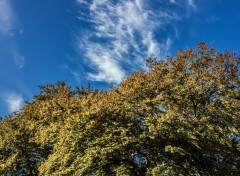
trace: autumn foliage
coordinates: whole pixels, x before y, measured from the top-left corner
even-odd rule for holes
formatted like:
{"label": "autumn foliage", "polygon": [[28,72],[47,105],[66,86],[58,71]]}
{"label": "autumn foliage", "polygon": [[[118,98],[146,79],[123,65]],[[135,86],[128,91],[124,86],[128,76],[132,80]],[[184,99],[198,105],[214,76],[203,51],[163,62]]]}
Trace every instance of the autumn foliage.
{"label": "autumn foliage", "polygon": [[0,175],[7,176],[43,175],[52,176],[78,176],[82,175],[107,176],[131,176],[136,175],[140,176],[173,175],[196,175],[236,176],[240,174],[240,59],[230,52],[220,53],[200,42],[197,49],[180,50],[175,57],[164,60],[147,59],[149,70],[135,72],[119,84],[117,88],[112,88],[107,91],[101,91],[88,88],[77,88],[73,90],[64,82],[41,86],[41,92],[35,96],[32,102],[27,102],[22,110],[5,118],[0,124]]}

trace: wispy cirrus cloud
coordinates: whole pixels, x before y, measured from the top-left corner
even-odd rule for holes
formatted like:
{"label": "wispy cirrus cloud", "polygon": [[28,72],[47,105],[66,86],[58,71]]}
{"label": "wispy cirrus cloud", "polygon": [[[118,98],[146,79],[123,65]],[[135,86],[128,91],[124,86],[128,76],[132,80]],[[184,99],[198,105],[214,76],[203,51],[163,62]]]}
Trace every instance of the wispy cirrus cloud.
{"label": "wispy cirrus cloud", "polygon": [[23,68],[25,64],[25,57],[22,55],[16,50],[15,50],[13,51],[12,52],[12,56],[14,60],[15,63],[19,69]]}
{"label": "wispy cirrus cloud", "polygon": [[9,112],[10,113],[20,110],[21,106],[22,108],[23,106],[24,101],[22,95],[19,94],[15,92],[7,92],[3,94],[2,97],[4,102],[5,102]]}
{"label": "wispy cirrus cloud", "polygon": [[169,0],[169,2],[173,4],[177,4],[177,1],[175,0]]}
{"label": "wispy cirrus cloud", "polygon": [[14,30],[17,28],[18,22],[17,18],[11,5],[9,1],[5,0],[0,0],[0,31],[1,35],[8,36],[10,36],[14,34]]}
{"label": "wispy cirrus cloud", "polygon": [[1,40],[0,45],[0,49],[4,50],[8,58],[11,58],[17,66],[19,68],[23,68],[25,62],[25,58],[21,55],[17,47],[16,48],[16,43],[14,39],[14,35],[19,34],[21,34],[23,31],[20,26],[19,20],[18,19],[10,3],[10,1],[4,0],[0,0],[0,36]]}
{"label": "wispy cirrus cloud", "polygon": [[0,3],[0,33],[3,35],[9,35],[10,32],[12,27],[13,14],[11,9],[10,6],[9,6],[7,1],[1,0]]}
{"label": "wispy cirrus cloud", "polygon": [[188,6],[194,10],[198,9],[197,8],[197,7],[194,0],[188,0],[187,2]]}
{"label": "wispy cirrus cloud", "polygon": [[[79,38],[78,45],[79,52],[84,55],[85,65],[87,62],[92,70],[88,74],[89,79],[100,81],[112,82],[119,83],[126,75],[130,71],[145,67],[143,59],[147,57],[164,57],[168,54],[172,41],[177,34],[168,35],[163,31],[171,24],[182,18],[182,15],[166,7],[166,2],[161,2],[155,1],[153,3],[142,0],[121,1],[107,0],[76,0],[80,5],[80,12],[79,19],[83,22],[89,24],[88,32],[86,32]],[[193,2],[187,1],[188,6],[193,6]],[[178,3],[172,0],[167,3]],[[182,8],[183,4],[177,7]]]}

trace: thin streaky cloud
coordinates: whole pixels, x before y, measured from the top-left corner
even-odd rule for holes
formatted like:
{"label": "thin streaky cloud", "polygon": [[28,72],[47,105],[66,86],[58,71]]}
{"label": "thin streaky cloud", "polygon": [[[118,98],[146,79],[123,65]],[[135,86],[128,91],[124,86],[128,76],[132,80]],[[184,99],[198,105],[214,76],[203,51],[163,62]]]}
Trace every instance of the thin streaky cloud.
{"label": "thin streaky cloud", "polygon": [[13,36],[17,34],[21,34],[23,33],[23,29],[20,29],[19,21],[10,3],[10,1],[4,0],[0,0],[0,37],[4,46],[0,46],[2,47],[0,49],[3,50],[8,53],[7,56],[9,58],[4,58],[6,59],[11,58],[19,69],[23,68],[25,64],[25,60],[24,56],[21,55],[16,44],[16,42]]}
{"label": "thin streaky cloud", "polygon": [[20,52],[18,48],[17,44],[14,39],[15,38],[9,37],[11,38],[3,38],[2,42],[1,40],[0,43],[0,49],[5,53],[5,57],[1,58],[4,59],[8,59],[12,60],[14,64],[18,69],[22,69],[25,65],[25,58]]}
{"label": "thin streaky cloud", "polygon": [[197,9],[197,7],[194,1],[195,0],[188,0],[188,2],[187,2],[189,7],[195,10]]}
{"label": "thin streaky cloud", "polygon": [[23,97],[19,94],[15,92],[9,92],[5,93],[2,97],[3,97],[3,101],[5,102],[9,112],[10,113],[17,111],[19,111],[22,106],[23,108],[23,104],[24,102]]}
{"label": "thin streaky cloud", "polygon": [[17,50],[13,50],[11,53],[12,57],[13,58],[16,65],[19,69],[22,69],[24,67],[25,63],[25,57],[20,54]]}
{"label": "thin streaky cloud", "polygon": [[0,0],[0,33],[5,36],[9,36],[13,35],[12,30],[13,30],[15,26],[14,26],[16,22],[16,18],[14,14],[13,10],[10,3],[9,2],[9,1],[4,0]]}
{"label": "thin streaky cloud", "polygon": [[[83,53],[85,62],[89,64],[91,71],[87,74],[91,80],[119,83],[129,72],[137,69],[141,69],[145,67],[144,58],[149,57],[155,57],[162,58],[167,55],[171,44],[175,37],[175,33],[173,36],[165,36],[159,41],[156,35],[161,32],[170,24],[181,19],[182,15],[161,7],[165,3],[159,2],[159,8],[151,8],[152,3],[141,0],[125,1],[103,0],[94,0],[90,1],[86,0],[77,0],[80,8],[80,14],[78,18],[83,21],[88,22],[91,26],[91,33],[87,32],[82,35],[85,37],[79,37],[79,42],[78,49],[81,54]],[[171,1],[172,3],[177,1]]]}
{"label": "thin streaky cloud", "polygon": [[176,0],[169,0],[170,3],[177,4]]}

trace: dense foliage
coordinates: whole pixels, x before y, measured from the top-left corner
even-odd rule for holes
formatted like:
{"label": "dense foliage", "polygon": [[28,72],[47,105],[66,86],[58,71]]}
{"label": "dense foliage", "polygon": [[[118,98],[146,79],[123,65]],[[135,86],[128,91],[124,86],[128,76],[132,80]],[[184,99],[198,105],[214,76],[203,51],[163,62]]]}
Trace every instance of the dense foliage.
{"label": "dense foliage", "polygon": [[0,121],[0,175],[7,176],[13,175],[22,176],[28,175],[71,176],[87,175],[102,176],[125,176],[184,175],[198,175],[235,176],[240,175],[240,73],[239,69],[240,59],[230,52],[220,53],[200,42],[198,48],[179,51],[174,59],[170,59],[158,61],[153,59],[146,60],[149,67],[148,72],[140,71],[131,75],[116,88],[112,88],[108,91],[93,90],[89,88],[77,88],[73,90],[64,82],[41,86],[41,92],[35,96],[32,102],[26,102],[25,107],[20,111]]}

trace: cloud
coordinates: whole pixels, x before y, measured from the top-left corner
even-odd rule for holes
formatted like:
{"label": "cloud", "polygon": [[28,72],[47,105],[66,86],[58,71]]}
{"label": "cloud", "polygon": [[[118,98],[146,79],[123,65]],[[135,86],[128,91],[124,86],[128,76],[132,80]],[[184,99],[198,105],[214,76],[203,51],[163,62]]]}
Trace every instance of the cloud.
{"label": "cloud", "polygon": [[[92,80],[118,83],[131,71],[145,67],[144,58],[149,57],[166,57],[168,54],[170,46],[176,35],[177,34],[167,35],[165,31],[168,26],[182,18],[181,14],[163,7],[166,7],[166,3],[157,1],[153,3],[142,0],[121,1],[107,0],[78,0],[80,11],[79,19],[83,22],[89,24],[89,26],[85,33],[78,37],[78,48],[79,52],[84,58],[84,63],[89,65],[90,69],[87,77]],[[188,5],[193,7],[194,3],[188,0]],[[172,0],[168,3],[176,3],[176,1]],[[182,6],[178,6],[175,8],[182,8]],[[161,39],[158,35],[162,35]]]}
{"label": "cloud", "polygon": [[16,26],[17,20],[13,10],[9,1],[4,0],[0,0],[0,33],[5,36],[9,36],[13,35],[13,31]]}
{"label": "cloud", "polygon": [[177,4],[176,0],[169,0],[170,3]]}
{"label": "cloud", "polygon": [[18,48],[17,44],[13,38],[9,38],[5,39],[3,38],[0,42],[1,58],[3,59],[3,63],[4,65],[4,61],[11,60],[15,66],[19,69],[22,69],[25,65],[25,58],[20,52]]}
{"label": "cloud", "polygon": [[23,101],[24,102],[22,97],[21,95],[16,93],[17,92],[7,92],[9,93],[5,93],[3,96],[4,102],[6,103],[9,113],[10,113],[20,110],[20,109],[23,105]]}
{"label": "cloud", "polygon": [[188,6],[194,10],[198,9],[197,8],[196,4],[195,4],[194,0],[188,0],[187,2]]}
{"label": "cloud", "polygon": [[13,58],[15,63],[19,69],[23,68],[25,64],[25,57],[20,54],[20,53],[15,50],[12,52],[12,56]]}
{"label": "cloud", "polygon": [[0,48],[2,50],[6,53],[7,57],[6,59],[9,58],[11,58],[17,66],[19,68],[23,68],[24,66],[25,60],[24,56],[21,55],[16,44],[16,42],[14,38],[14,35],[23,33],[23,29],[20,28],[19,21],[10,3],[10,1],[4,0],[0,0],[0,34],[1,40],[0,44],[2,45]]}

